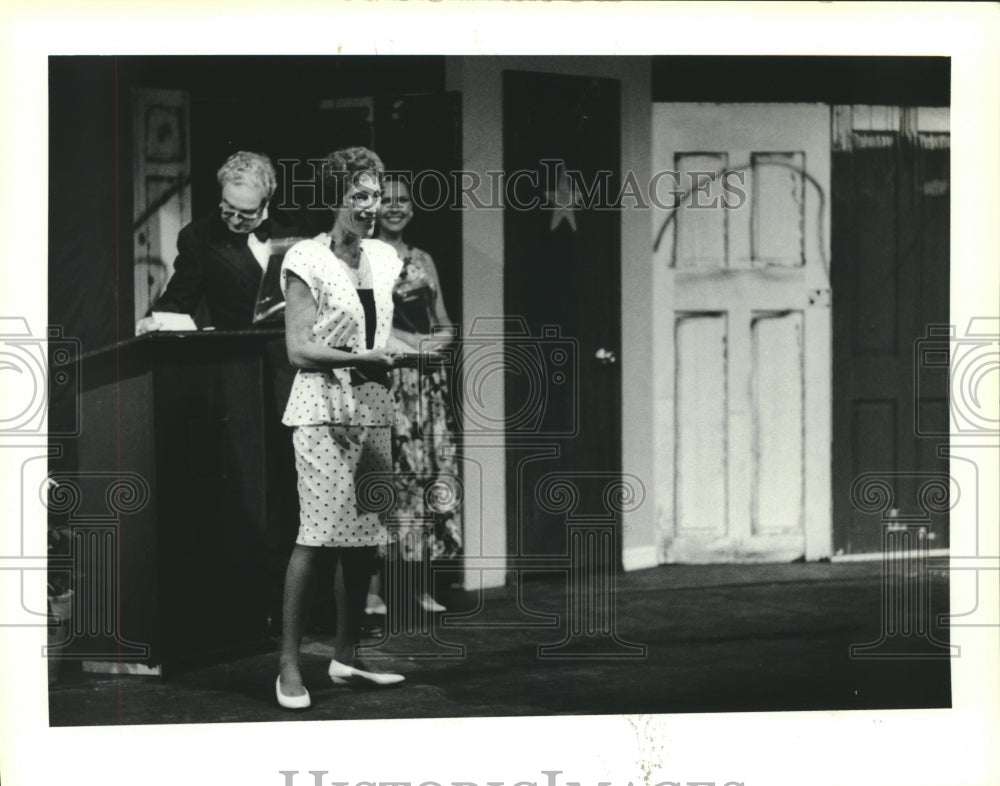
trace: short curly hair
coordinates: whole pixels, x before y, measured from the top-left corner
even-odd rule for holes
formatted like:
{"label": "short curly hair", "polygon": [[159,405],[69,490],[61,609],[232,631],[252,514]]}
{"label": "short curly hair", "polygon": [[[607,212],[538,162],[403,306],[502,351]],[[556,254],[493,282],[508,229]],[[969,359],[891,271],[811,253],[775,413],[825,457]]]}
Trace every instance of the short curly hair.
{"label": "short curly hair", "polygon": [[277,184],[276,171],[269,157],[263,154],[253,152],[239,151],[230,156],[218,170],[217,177],[220,187],[228,183],[240,185],[250,185],[261,189],[266,195],[266,199],[270,200],[276,189]]}
{"label": "short curly hair", "polygon": [[379,156],[372,150],[359,146],[355,146],[331,152],[326,158],[323,165],[324,202],[328,207],[336,208],[342,205],[345,194],[349,185],[356,182],[359,177],[366,174],[373,175],[381,187],[385,172],[384,164]]}

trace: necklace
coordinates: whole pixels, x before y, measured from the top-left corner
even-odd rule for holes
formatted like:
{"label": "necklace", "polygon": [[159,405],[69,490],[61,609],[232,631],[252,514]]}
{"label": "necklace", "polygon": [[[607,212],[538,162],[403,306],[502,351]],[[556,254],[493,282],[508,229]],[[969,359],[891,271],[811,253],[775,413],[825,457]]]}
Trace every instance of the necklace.
{"label": "necklace", "polygon": [[349,277],[357,288],[361,288],[361,279],[360,260],[359,263],[359,268],[354,268],[346,263],[343,263],[345,269],[348,273]]}
{"label": "necklace", "polygon": [[352,266],[351,264],[336,253],[335,240],[331,234],[329,245],[331,251],[347,273],[355,288],[361,288],[363,276],[363,261],[360,247],[358,247],[356,260],[357,262],[356,266]]}

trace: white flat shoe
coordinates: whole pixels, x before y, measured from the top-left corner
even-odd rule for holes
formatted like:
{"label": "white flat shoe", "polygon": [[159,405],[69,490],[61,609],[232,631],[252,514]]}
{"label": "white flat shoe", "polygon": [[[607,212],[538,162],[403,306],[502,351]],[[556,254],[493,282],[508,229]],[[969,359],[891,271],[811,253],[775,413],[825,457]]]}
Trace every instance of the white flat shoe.
{"label": "white flat shoe", "polygon": [[419,602],[420,606],[425,610],[431,612],[443,612],[447,610],[447,608],[438,602],[429,594],[425,594],[420,597]]}
{"label": "white flat shoe", "polygon": [[286,695],[282,692],[279,675],[276,682],[276,697],[279,705],[286,709],[305,709],[311,706],[311,699],[307,689],[304,695],[298,696],[290,696]]}
{"label": "white flat shoe", "polygon": [[371,594],[367,597],[366,602],[365,613],[368,615],[387,615],[387,608],[384,602],[378,595]]}
{"label": "white flat shoe", "polygon": [[349,666],[332,659],[328,671],[332,683],[338,685],[362,685],[387,686],[397,684],[404,681],[405,677],[401,674],[369,672]]}

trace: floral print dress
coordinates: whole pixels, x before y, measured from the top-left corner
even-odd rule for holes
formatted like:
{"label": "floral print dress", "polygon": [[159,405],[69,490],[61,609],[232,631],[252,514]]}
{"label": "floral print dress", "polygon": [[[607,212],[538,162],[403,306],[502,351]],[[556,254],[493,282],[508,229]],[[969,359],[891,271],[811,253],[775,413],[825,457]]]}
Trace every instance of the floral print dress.
{"label": "floral print dress", "polygon": [[[422,559],[421,534],[425,532],[431,558],[450,558],[460,555],[462,546],[461,485],[457,456],[457,444],[448,368],[398,368],[393,371],[396,418],[392,431],[393,460],[398,501],[394,516],[400,523],[400,550],[404,560]],[[403,259],[403,268],[394,288],[394,328],[423,335],[431,333],[435,320],[435,306],[440,293],[428,269],[433,263],[428,253],[407,245]]]}

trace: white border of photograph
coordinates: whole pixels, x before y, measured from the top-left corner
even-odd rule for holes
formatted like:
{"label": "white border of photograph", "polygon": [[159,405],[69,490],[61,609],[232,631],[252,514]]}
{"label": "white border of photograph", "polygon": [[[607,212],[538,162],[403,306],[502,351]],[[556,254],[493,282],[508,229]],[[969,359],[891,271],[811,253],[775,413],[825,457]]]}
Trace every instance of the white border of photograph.
{"label": "white border of photograph", "polygon": [[[163,4],[38,2],[0,10],[0,78],[3,88],[2,288],[4,313],[25,314],[35,331],[46,322],[47,142],[47,56],[58,54],[531,54],[947,55],[952,57],[952,322],[962,328],[971,317],[997,314],[998,213],[1000,66],[997,6],[990,4],[924,3],[851,4],[745,3],[338,3],[328,2]],[[40,656],[45,630],[0,627],[0,761],[4,786],[69,783],[75,786],[162,786],[224,784],[287,786],[285,771],[298,771],[290,786],[316,786],[310,771],[326,771],[321,784],[370,782],[548,784],[544,771],[562,771],[556,781],[586,784],[743,783],[747,786],[881,784],[988,786],[1000,781],[998,769],[998,628],[954,628],[951,640],[962,648],[953,665],[953,710],[783,713],[264,723],[141,727],[48,728],[45,662]],[[17,509],[18,478],[3,477],[4,518]],[[952,554],[974,553],[960,521],[953,522]],[[997,522],[996,489],[978,503],[983,521]],[[998,477],[996,452],[984,451],[980,477]],[[979,554],[1000,554],[995,526],[979,544]],[[27,547],[42,554],[44,526],[37,527]],[[44,598],[44,573],[27,585],[32,597]],[[972,599],[952,597],[953,610],[966,611]],[[979,602],[994,604],[989,617],[1000,624],[995,596]]]}

